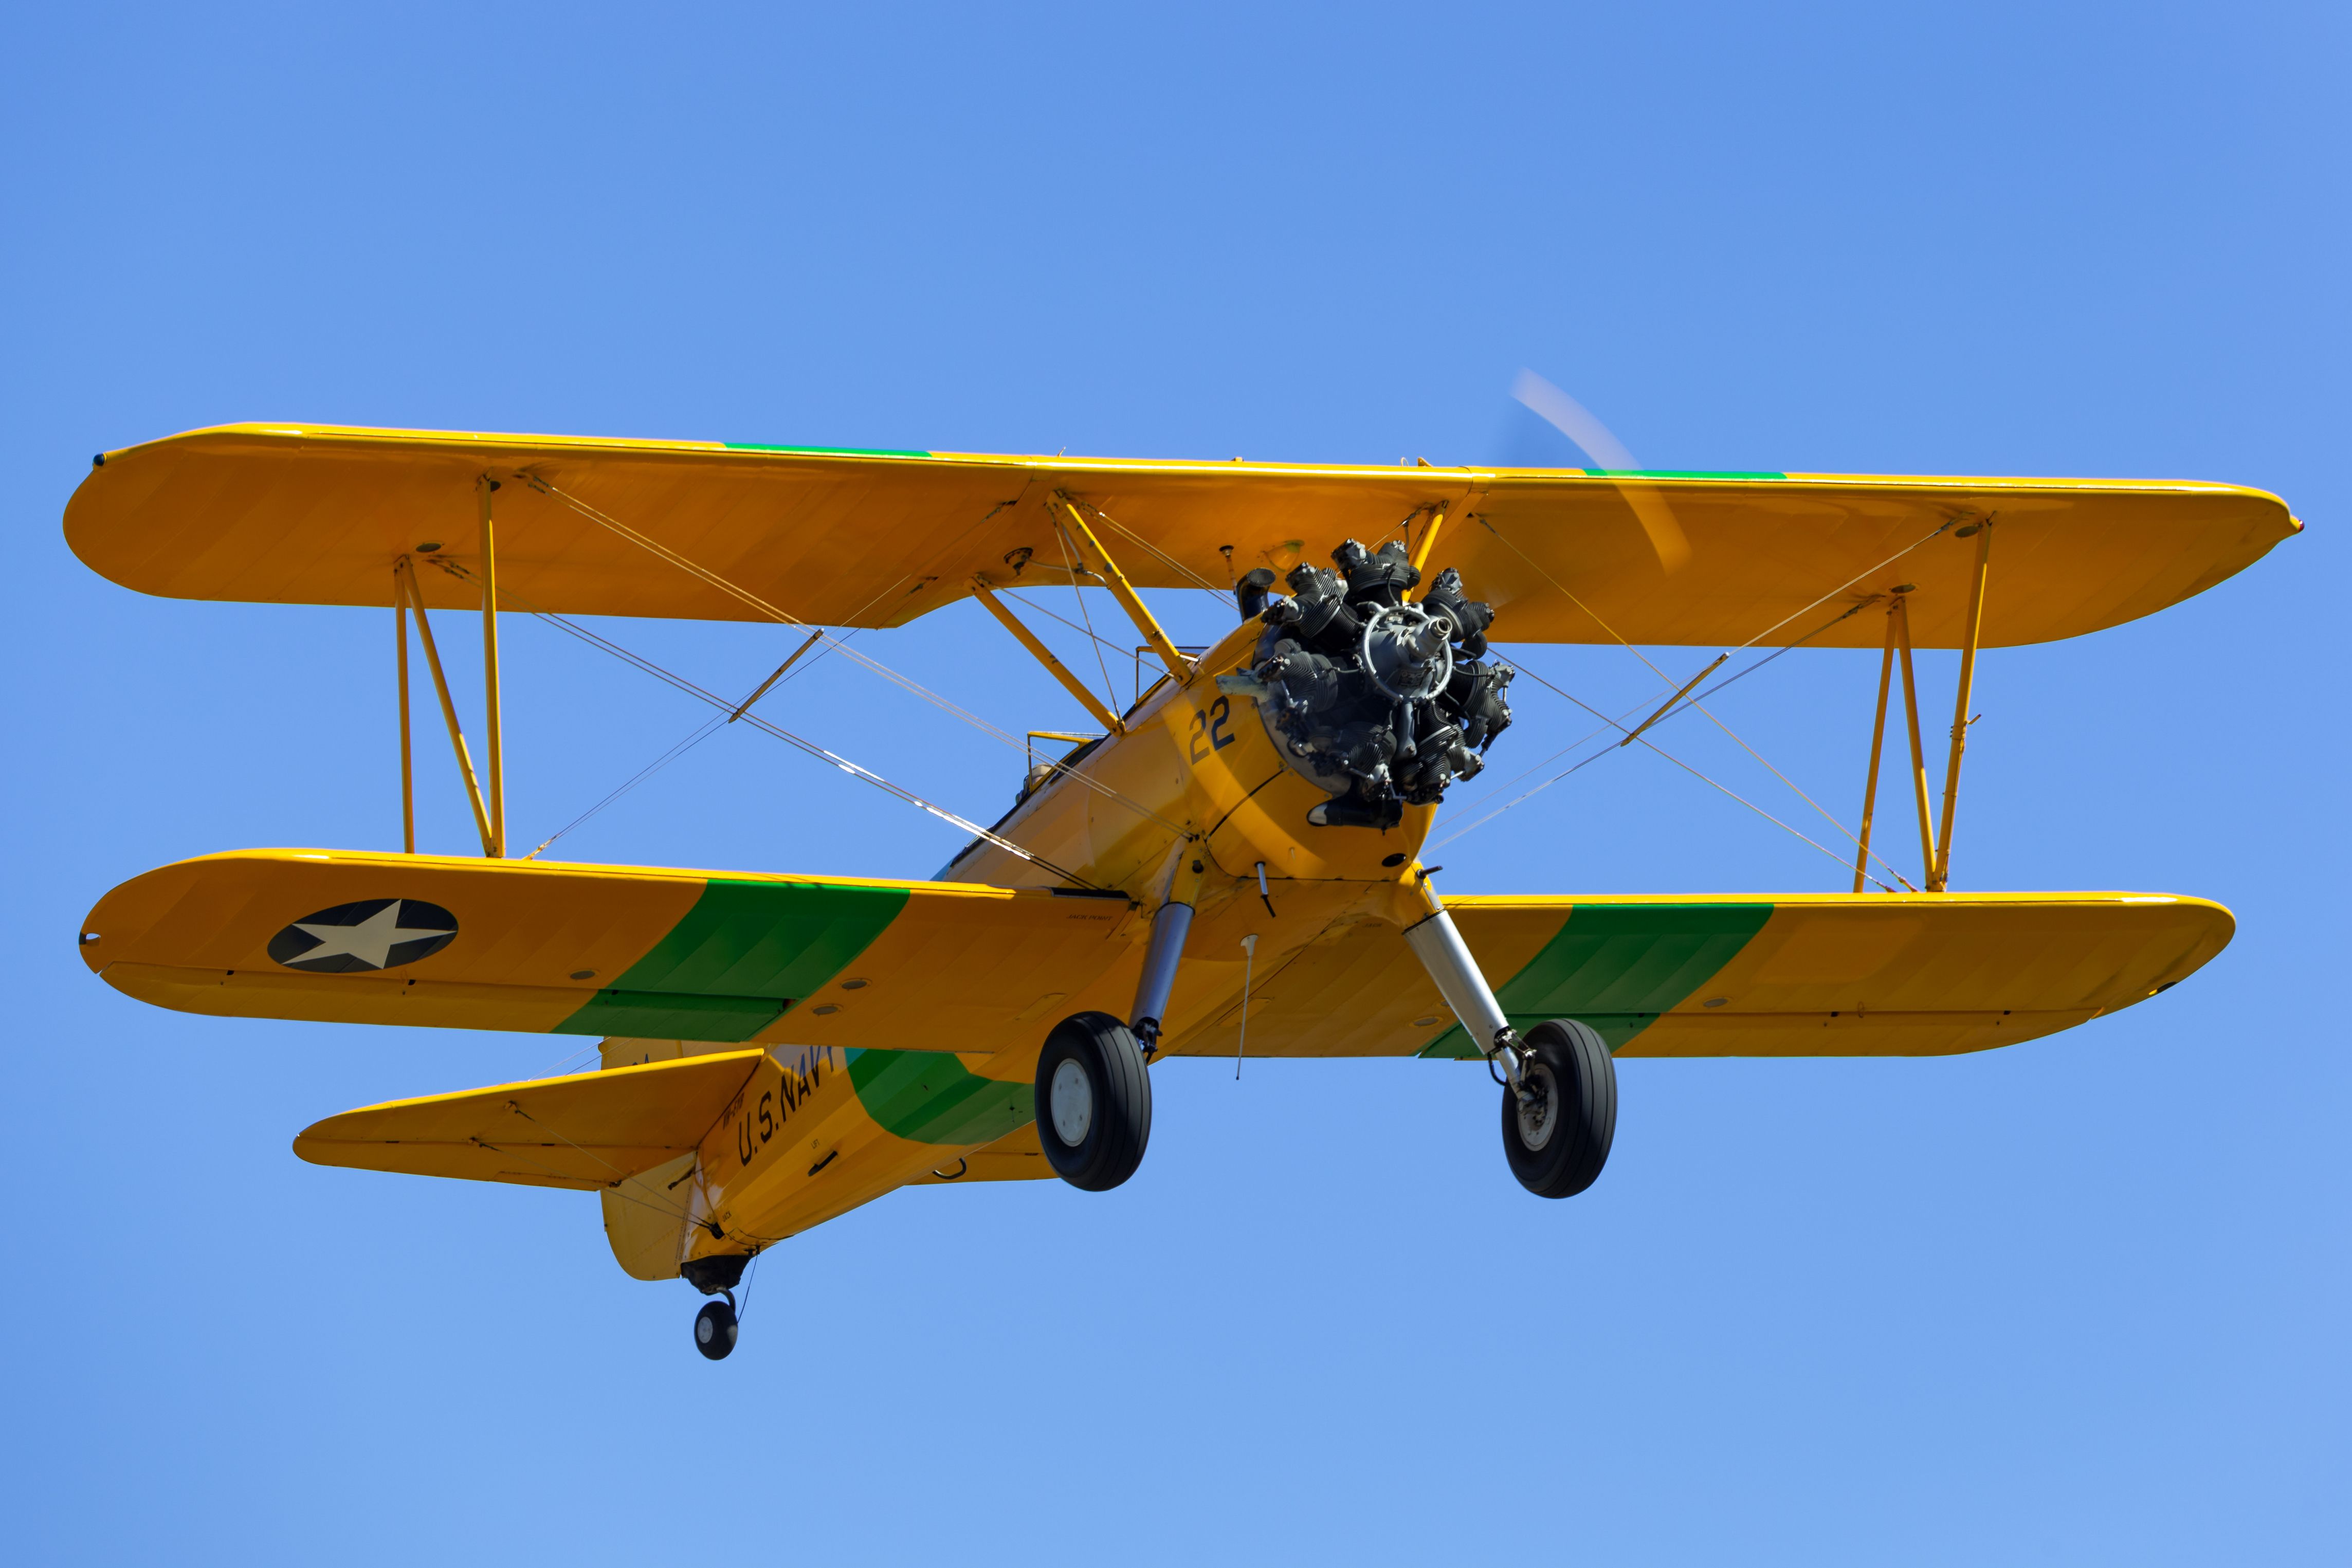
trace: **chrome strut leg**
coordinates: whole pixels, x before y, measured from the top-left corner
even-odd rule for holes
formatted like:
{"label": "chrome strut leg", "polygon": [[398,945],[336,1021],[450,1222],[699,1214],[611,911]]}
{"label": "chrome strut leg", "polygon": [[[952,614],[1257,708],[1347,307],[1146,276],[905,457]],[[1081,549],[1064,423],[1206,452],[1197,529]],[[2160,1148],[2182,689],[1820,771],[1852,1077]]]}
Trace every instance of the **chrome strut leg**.
{"label": "chrome strut leg", "polygon": [[1195,911],[1190,904],[1171,901],[1162,905],[1155,914],[1131,1016],[1131,1028],[1147,1058],[1156,1052],[1165,1014],[1181,955]]}
{"label": "chrome strut leg", "polygon": [[1445,1003],[1490,1061],[1499,1064],[1509,1084],[1517,1089],[1522,1076],[1523,1054],[1519,1040],[1448,912],[1441,909],[1404,931],[1404,938],[1438,988]]}

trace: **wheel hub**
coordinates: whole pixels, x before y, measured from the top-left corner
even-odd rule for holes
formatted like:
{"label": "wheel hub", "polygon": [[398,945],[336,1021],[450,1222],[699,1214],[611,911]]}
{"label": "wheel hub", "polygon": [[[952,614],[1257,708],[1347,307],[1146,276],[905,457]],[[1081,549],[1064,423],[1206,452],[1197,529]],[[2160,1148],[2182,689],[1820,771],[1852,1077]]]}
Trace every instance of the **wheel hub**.
{"label": "wheel hub", "polygon": [[1091,1127],[1093,1113],[1093,1088],[1088,1075],[1079,1062],[1067,1058],[1055,1067],[1049,1090],[1049,1104],[1054,1131],[1064,1144],[1074,1149],[1083,1144]]}
{"label": "wheel hub", "polygon": [[1530,1065],[1525,1075],[1524,1087],[1527,1092],[1520,1096],[1517,1110],[1518,1131],[1522,1145],[1532,1152],[1547,1147],[1559,1123],[1559,1104],[1556,1082],[1549,1068],[1538,1062]]}

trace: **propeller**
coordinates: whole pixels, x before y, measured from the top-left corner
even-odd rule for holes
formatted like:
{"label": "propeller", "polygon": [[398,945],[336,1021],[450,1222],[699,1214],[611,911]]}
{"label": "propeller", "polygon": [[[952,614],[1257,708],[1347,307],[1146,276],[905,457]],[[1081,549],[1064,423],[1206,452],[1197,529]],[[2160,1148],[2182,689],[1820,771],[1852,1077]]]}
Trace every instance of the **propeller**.
{"label": "propeller", "polygon": [[[1513,398],[1555,428],[1610,473],[1638,474],[1639,464],[1601,421],[1571,396],[1531,370],[1522,368],[1510,388]],[[1671,575],[1687,562],[1691,552],[1685,535],[1657,487],[1622,480],[1616,485],[1646,534],[1663,571]]]}

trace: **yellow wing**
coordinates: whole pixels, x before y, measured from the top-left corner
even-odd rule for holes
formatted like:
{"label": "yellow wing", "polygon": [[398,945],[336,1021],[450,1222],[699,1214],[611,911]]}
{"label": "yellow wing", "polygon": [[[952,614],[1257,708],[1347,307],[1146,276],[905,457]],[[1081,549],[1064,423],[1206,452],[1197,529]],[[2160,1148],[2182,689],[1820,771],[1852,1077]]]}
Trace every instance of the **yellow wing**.
{"label": "yellow wing", "polygon": [[[1112,460],[299,426],[232,426],[189,433],[103,455],[67,509],[68,542],[88,565],[121,584],[157,595],[220,600],[387,605],[397,556],[478,563],[478,479],[494,477],[500,596],[508,605],[574,613],[706,619],[765,619],[764,611],[646,552],[590,515],[612,518],[793,616],[827,626],[894,626],[963,596],[976,573],[1001,584],[1066,581],[1047,500],[1063,490],[1101,510],[1103,543],[1142,587],[1227,586],[1231,570],[1323,561],[1345,536],[1370,543],[1447,509],[1430,569],[1450,564],[1502,613],[1496,634],[1507,641],[1740,644],[1767,633],[1790,641],[1867,595],[1906,583],[1917,645],[1958,647],[1975,548],[1950,532],[1875,569],[1955,520],[1995,518],[1999,540],[1982,640],[1995,647],[2075,636],[2152,613],[2238,573],[2301,527],[2277,498],[2251,489],[2193,482],[1771,474],[1708,475]],[[472,584],[428,566],[419,575],[431,604],[476,605]],[[1821,632],[1816,646],[1875,646],[1883,629],[1859,616]]]}
{"label": "yellow wing", "polygon": [[220,1016],[806,1046],[990,1054],[1019,1043],[1034,1050],[1046,1027],[1093,994],[1123,1015],[1139,965],[1133,913],[1125,898],[945,883],[740,874],[350,852],[258,849],[205,857],[151,870],[106,894],[85,920],[81,951],[89,966],[121,992],[161,1006]]}
{"label": "yellow wing", "polygon": [[[107,894],[85,922],[84,960],[118,990],[160,1005],[217,1015],[972,1055],[1033,1051],[1059,1017],[1091,1007],[1126,1016],[1139,967],[1139,922],[1125,899],[952,885],[279,849],[206,857],[150,871]],[[2234,927],[2226,909],[2195,899],[2123,893],[1455,898],[1448,903],[1515,1022],[1578,1016],[1628,1055],[1935,1054],[1988,1047],[2056,1031],[2141,1000],[2188,975],[2224,947]],[[1340,925],[1253,987],[1248,1049],[1274,1056],[1459,1054],[1467,1048],[1393,926]],[[1170,1050],[1230,1055],[1241,1023],[1234,964],[1198,955],[1179,979]]]}
{"label": "yellow wing", "polygon": [[[1569,1016],[1592,1024],[1621,1056],[1936,1055],[1990,1048],[2046,1035],[2132,1005],[2183,979],[2221,951],[2235,929],[2228,910],[2198,899],[2121,893],[1782,896],[1765,898],[1450,898],[1447,903],[1515,1026]],[[1392,929],[1365,925],[1338,932],[1252,989],[1246,1052],[1286,1056],[1475,1055]],[[1178,1054],[1233,1055],[1241,1022],[1238,1002],[1169,1043]]]}

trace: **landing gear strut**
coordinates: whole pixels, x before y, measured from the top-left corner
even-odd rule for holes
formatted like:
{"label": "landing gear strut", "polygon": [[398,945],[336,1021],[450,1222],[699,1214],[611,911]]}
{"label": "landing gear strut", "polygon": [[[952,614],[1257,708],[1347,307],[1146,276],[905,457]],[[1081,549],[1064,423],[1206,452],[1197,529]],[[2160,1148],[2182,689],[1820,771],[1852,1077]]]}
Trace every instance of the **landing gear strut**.
{"label": "landing gear strut", "polygon": [[1035,1115],[1040,1143],[1053,1170],[1072,1184],[1087,1191],[1106,1191],[1121,1184],[1137,1171],[1148,1145],[1151,1113],[1150,1088],[1144,1054],[1130,1028],[1108,1014],[1087,1011],[1066,1019],[1050,1032],[1039,1058],[1034,1087]]}
{"label": "landing gear strut", "polygon": [[723,1296],[725,1300],[707,1302],[695,1318],[694,1335],[697,1351],[706,1358],[715,1361],[726,1358],[737,1345],[739,1321],[733,1289],[740,1283],[751,1258],[750,1253],[711,1256],[689,1260],[681,1266],[680,1276],[706,1296]]}
{"label": "landing gear strut", "polygon": [[1503,1088],[1503,1133],[1506,1156],[1516,1178],[1533,1194],[1556,1199],[1583,1192],[1600,1175],[1612,1144],[1616,1110],[1614,1061],[1598,1033],[1579,1021],[1555,1020],[1538,1025],[1523,1038],[1511,1026],[1449,914],[1440,906],[1424,873],[1418,883],[1432,912],[1403,933],[1407,942],[1472,1039],[1485,1042],[1481,1051]]}

